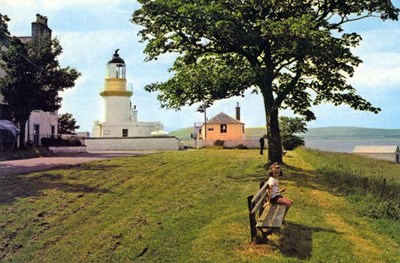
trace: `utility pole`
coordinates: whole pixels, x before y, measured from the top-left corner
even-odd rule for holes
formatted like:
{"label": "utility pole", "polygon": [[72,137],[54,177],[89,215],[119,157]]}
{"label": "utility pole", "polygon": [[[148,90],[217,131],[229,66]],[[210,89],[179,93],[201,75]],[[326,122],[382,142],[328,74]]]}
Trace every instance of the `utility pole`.
{"label": "utility pole", "polygon": [[207,102],[204,102],[203,104],[198,107],[197,111],[200,112],[204,113],[204,136],[203,140],[206,140],[207,136],[207,130],[206,123],[207,121],[206,108],[210,106]]}

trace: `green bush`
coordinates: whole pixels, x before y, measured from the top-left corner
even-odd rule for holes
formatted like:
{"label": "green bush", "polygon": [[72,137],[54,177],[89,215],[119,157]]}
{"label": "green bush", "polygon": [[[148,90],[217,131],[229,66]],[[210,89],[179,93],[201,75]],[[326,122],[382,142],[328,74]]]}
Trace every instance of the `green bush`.
{"label": "green bush", "polygon": [[248,149],[248,147],[242,144],[240,144],[235,148],[240,149]]}
{"label": "green bush", "polygon": [[215,146],[219,146],[220,147],[224,146],[224,141],[222,140],[217,140],[215,141],[214,141],[213,145]]}
{"label": "green bush", "polygon": [[286,150],[293,150],[298,147],[300,146],[304,146],[305,144],[305,143],[304,139],[298,136],[294,135],[283,135],[281,139],[282,139],[282,147]]}
{"label": "green bush", "polygon": [[48,147],[51,146],[82,146],[81,142],[79,140],[71,139],[53,138],[42,138],[41,141],[42,146]]}

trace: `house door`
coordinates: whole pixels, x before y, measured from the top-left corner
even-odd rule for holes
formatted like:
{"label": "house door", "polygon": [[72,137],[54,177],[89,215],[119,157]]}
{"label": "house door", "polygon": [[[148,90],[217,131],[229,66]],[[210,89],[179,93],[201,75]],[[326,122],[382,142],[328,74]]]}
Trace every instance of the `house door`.
{"label": "house door", "polygon": [[40,128],[39,124],[34,124],[34,128],[33,135],[34,135],[33,137],[33,141],[34,145],[39,145],[39,134]]}

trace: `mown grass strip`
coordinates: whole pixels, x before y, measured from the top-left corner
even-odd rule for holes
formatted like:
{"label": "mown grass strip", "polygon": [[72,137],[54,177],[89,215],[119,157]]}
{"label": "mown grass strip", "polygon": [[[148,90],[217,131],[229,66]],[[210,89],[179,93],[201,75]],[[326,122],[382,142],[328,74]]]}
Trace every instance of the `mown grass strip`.
{"label": "mown grass strip", "polygon": [[[246,197],[256,192],[260,181],[265,179],[265,156],[260,156],[256,150],[230,150],[209,149],[193,151],[160,153],[152,155],[99,161],[68,168],[14,177],[1,178],[5,184],[0,185],[0,238],[0,257],[5,262],[211,262],[264,262],[268,260],[274,262],[373,262],[377,260],[395,262],[398,258],[399,245],[389,236],[376,232],[372,221],[361,216],[344,196],[338,195],[324,177],[294,152],[289,152],[285,158],[285,175],[281,180],[282,187],[287,187],[288,195],[296,202],[287,217],[287,222],[280,232],[273,234],[267,244],[257,245],[250,243]],[[364,253],[368,249],[373,252]]]}

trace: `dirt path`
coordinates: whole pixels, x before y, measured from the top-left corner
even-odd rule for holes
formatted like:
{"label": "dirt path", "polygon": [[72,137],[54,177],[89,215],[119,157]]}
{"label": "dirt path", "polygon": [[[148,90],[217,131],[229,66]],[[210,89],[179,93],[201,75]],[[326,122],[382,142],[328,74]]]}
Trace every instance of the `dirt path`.
{"label": "dirt path", "polygon": [[99,152],[81,153],[65,155],[61,155],[50,157],[44,157],[28,159],[16,160],[12,160],[4,161],[0,162],[0,175],[16,175],[52,169],[58,167],[73,165],[97,160],[129,156],[139,156],[147,154],[154,153],[150,151],[126,151],[124,152]]}

